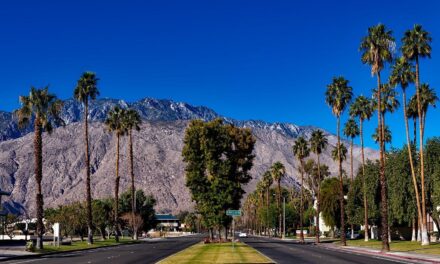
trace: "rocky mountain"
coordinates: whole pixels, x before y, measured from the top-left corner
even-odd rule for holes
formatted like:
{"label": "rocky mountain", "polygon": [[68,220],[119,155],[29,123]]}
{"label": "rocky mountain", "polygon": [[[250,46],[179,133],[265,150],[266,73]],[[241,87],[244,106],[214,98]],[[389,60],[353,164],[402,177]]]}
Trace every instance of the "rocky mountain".
{"label": "rocky mountain", "polygon": [[[133,103],[111,99],[102,99],[94,101],[90,108],[89,118],[92,120],[90,128],[92,183],[93,197],[104,197],[112,195],[115,164],[115,137],[107,132],[103,123],[107,113],[113,106],[132,107],[138,111],[144,121],[141,131],[134,134],[135,171],[137,187],[155,196],[158,201],[157,210],[164,212],[175,212],[191,209],[193,205],[188,191],[185,186],[184,171],[184,164],[181,157],[185,129],[191,119],[211,120],[215,118],[221,118],[238,126],[251,128],[257,140],[255,150],[256,157],[252,171],[253,179],[246,187],[247,191],[252,191],[263,172],[268,169],[273,162],[280,161],[286,165],[287,175],[283,181],[286,186],[297,185],[299,176],[298,169],[299,164],[294,157],[291,148],[297,136],[302,135],[309,137],[314,127],[303,127],[285,123],[269,123],[261,121],[240,121],[222,117],[212,110],[201,106],[194,106],[169,100],[160,100],[147,98]],[[67,126],[56,128],[52,135],[44,134],[43,190],[46,208],[78,200],[85,200],[85,179],[83,142],[81,116],[83,109],[82,105],[73,100],[66,100],[61,115]],[[14,114],[0,111],[0,188],[12,192],[12,196],[5,199],[5,208],[14,211],[21,211],[33,215],[35,200],[35,183],[33,175],[33,136],[31,127],[19,131]],[[129,183],[126,138],[121,143],[121,191],[127,190]],[[336,136],[326,132],[330,145],[322,156],[322,161],[329,166],[334,175],[337,171],[337,167],[331,159],[330,152],[336,141]],[[360,163],[360,148],[356,146],[354,150],[355,169]],[[373,159],[377,158],[377,152],[366,148],[365,153],[367,158]],[[349,163],[345,162],[344,169],[349,172]]]}

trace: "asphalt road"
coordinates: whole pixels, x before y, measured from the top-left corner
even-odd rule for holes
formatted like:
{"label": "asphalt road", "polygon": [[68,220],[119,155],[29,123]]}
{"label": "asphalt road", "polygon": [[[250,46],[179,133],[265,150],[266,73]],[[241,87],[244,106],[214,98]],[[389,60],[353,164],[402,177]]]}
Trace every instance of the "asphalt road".
{"label": "asphalt road", "polygon": [[395,260],[388,260],[384,258],[344,252],[334,249],[330,249],[315,245],[311,243],[303,245],[292,241],[283,241],[274,239],[255,237],[251,237],[247,238],[243,238],[242,241],[256,249],[279,264],[287,263],[310,264],[314,263],[325,264],[329,263],[342,264],[348,263],[369,264],[406,263],[411,263],[409,262],[399,262]]}
{"label": "asphalt road", "polygon": [[4,263],[24,264],[25,263],[42,263],[46,264],[67,263],[84,263],[97,264],[101,263],[103,264],[116,263],[120,264],[127,263],[133,264],[138,263],[146,264],[147,263],[154,263],[166,257],[182,250],[202,240],[200,236],[189,236],[191,237],[169,238],[143,242],[139,244],[124,245],[113,247],[92,249],[84,251],[80,251],[68,253],[63,253],[38,257],[5,261]]}

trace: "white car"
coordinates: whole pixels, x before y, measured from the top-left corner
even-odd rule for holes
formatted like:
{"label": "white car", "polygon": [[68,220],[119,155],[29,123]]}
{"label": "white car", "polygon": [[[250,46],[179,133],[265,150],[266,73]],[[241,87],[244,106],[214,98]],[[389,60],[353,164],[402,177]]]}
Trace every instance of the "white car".
{"label": "white car", "polygon": [[239,237],[247,237],[247,234],[242,232],[240,234],[239,232]]}

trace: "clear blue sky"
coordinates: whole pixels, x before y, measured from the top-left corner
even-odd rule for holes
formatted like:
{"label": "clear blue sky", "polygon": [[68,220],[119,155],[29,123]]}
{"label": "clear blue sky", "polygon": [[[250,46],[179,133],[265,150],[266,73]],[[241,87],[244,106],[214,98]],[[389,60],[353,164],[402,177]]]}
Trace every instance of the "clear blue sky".
{"label": "clear blue sky", "polygon": [[[349,79],[356,95],[363,94],[369,96],[376,79],[371,77],[369,67],[360,63],[359,42],[369,26],[382,22],[392,29],[399,43],[403,32],[415,23],[421,23],[434,36],[432,60],[421,60],[421,79],[439,91],[440,83],[440,22],[439,15],[440,5],[438,1],[301,1],[59,1],[18,1],[3,1],[0,5],[0,109],[10,111],[18,107],[18,96],[28,92],[30,85],[39,86],[50,85],[50,89],[63,99],[70,98],[77,79],[84,70],[95,71],[101,80],[100,87],[102,97],[121,98],[131,102],[144,97],[165,98],[211,107],[222,115],[239,119],[257,119],[320,126],[334,133],[336,122],[324,100],[324,92],[333,75],[342,75]],[[404,141],[404,129],[401,110],[387,118],[393,132],[393,146],[400,146]],[[440,110],[432,108],[428,114],[426,137],[440,134]],[[367,146],[376,147],[370,136],[377,122],[376,116],[366,127]]]}

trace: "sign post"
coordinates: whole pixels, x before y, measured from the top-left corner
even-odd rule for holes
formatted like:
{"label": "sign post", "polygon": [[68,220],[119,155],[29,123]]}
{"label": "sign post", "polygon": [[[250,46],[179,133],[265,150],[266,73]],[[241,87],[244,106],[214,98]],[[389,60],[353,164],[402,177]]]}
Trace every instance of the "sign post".
{"label": "sign post", "polygon": [[232,227],[232,246],[234,249],[235,245],[235,237],[234,239],[235,233],[235,217],[241,216],[241,210],[232,210],[230,209],[226,211],[226,215],[231,216],[233,218]]}

